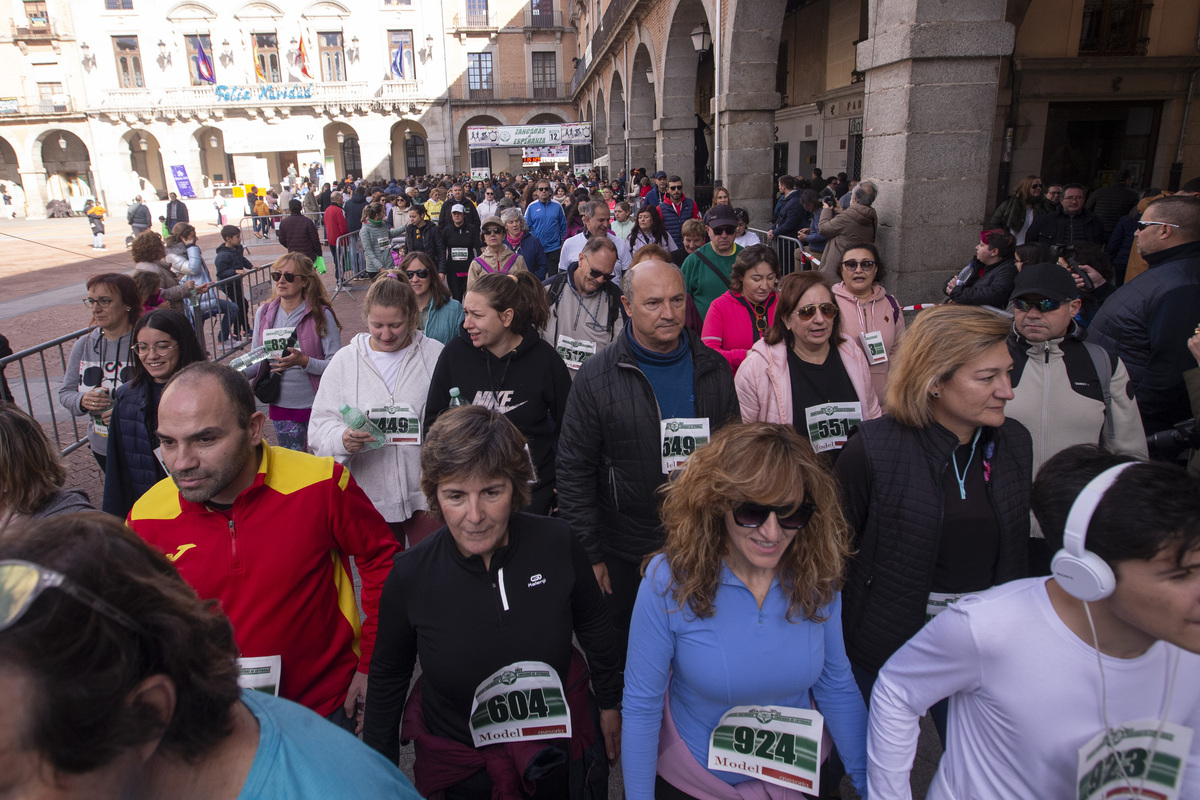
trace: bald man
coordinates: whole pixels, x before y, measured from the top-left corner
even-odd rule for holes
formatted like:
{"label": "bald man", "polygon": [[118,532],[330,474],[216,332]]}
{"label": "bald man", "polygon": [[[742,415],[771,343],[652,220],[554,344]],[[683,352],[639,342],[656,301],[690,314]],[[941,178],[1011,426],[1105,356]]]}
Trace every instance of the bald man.
{"label": "bald man", "polygon": [[650,260],[628,269],[622,277],[623,305],[630,321],[610,346],[582,364],[569,396],[560,437],[557,465],[559,509],[586,548],[602,590],[606,593],[624,652],[643,557],[661,547],[665,535],[659,524],[657,489],[680,465],[721,426],[741,418],[729,363],[683,327],[687,299],[682,272],[672,264]]}

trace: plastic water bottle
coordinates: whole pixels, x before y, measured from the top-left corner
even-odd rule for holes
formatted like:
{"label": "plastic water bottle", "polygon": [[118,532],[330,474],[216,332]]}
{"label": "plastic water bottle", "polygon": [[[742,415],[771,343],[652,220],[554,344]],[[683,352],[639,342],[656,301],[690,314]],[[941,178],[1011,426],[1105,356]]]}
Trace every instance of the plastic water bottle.
{"label": "plastic water bottle", "polygon": [[366,446],[370,449],[376,449],[382,447],[386,442],[386,437],[380,428],[374,423],[360,410],[343,403],[339,407],[342,419],[351,430],[367,432],[374,437],[374,441],[368,442]]}
{"label": "plastic water bottle", "polygon": [[236,370],[243,371],[253,365],[265,360],[269,357],[270,353],[265,347],[260,346],[251,350],[245,354],[230,361],[230,366]]}
{"label": "plastic water bottle", "polygon": [[449,394],[451,399],[449,405],[450,408],[467,405],[461,396],[460,390],[458,387],[450,388]]}

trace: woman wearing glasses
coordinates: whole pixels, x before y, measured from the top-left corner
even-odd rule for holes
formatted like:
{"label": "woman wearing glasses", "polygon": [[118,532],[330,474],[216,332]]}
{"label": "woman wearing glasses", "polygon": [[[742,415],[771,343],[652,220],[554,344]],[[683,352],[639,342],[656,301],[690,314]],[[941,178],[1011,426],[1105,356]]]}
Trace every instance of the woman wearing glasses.
{"label": "woman wearing glasses", "polygon": [[[817,743],[789,733],[787,738],[758,730],[766,723],[760,716],[727,717],[737,706],[772,707],[786,716],[810,714],[815,699],[859,793],[866,790],[866,708],[856,688],[843,643],[840,586],[849,549],[849,533],[840,511],[835,484],[810,447],[789,426],[751,424],[725,427],[689,458],[678,478],[666,486],[662,514],[666,543],[646,568],[633,612],[625,677],[622,736],[624,787],[628,800],[761,797],[800,798],[801,793],[759,783],[744,770],[708,768],[711,754],[732,764],[745,763],[747,750],[770,740],[779,768],[794,767],[796,755],[810,745],[814,770],[818,770]],[[709,746],[724,735],[732,750]]]}
{"label": "woman wearing glasses", "polygon": [[1024,244],[1026,232],[1035,218],[1043,214],[1052,213],[1055,209],[1054,204],[1043,195],[1044,185],[1042,179],[1032,174],[1019,182],[1012,194],[996,208],[989,221],[988,228],[1002,228],[1014,236],[1018,245]]}
{"label": "woman wearing glasses", "polygon": [[265,342],[284,343],[294,332],[297,344],[271,359],[250,367],[246,373],[256,385],[270,371],[281,375],[280,395],[269,407],[269,415],[280,446],[304,452],[308,451],[308,428],[313,402],[323,374],[331,358],[341,347],[340,325],[333,310],[326,290],[308,257],[297,253],[288,253],[277,259],[269,269],[274,288],[272,299],[258,309],[255,320],[253,346],[262,346]]}
{"label": "woman wearing glasses", "polygon": [[[446,259],[445,246],[441,232],[437,226],[429,221],[425,205],[415,204],[409,210],[410,223],[405,230],[405,248],[407,253],[422,252],[430,258],[440,273],[446,270]],[[456,278],[448,275],[451,291],[454,291]]]}
{"label": "woman wearing glasses", "polygon": [[521,256],[527,268],[537,276],[539,280],[545,280],[547,276],[547,259],[544,247],[536,236],[532,235],[520,210],[515,207],[503,211],[499,216],[507,233],[504,242],[511,250]]}
{"label": "woman wearing glasses", "polygon": [[481,219],[499,215],[499,203],[496,198],[496,192],[494,188],[489,186],[482,190],[483,200],[477,203],[476,208]]}
{"label": "woman wearing glasses", "polygon": [[[834,473],[840,485],[844,515],[854,534],[854,555],[844,587],[846,647],[864,698],[869,698],[876,674],[889,657],[935,615],[967,593],[977,592],[1026,575],[1033,465],[1030,433],[1020,424],[1005,417],[1005,404],[1014,397],[1009,374],[1013,363],[1006,344],[1012,319],[980,307],[949,305],[921,312],[904,336],[890,376],[887,399],[888,416],[863,423],[837,460]],[[933,708],[933,717],[944,740],[947,705],[943,702]]]}
{"label": "woman wearing glasses", "polygon": [[88,416],[88,438],[94,456],[101,469],[105,468],[112,398],[118,388],[131,379],[133,370],[131,360],[132,330],[142,311],[141,299],[136,284],[128,276],[115,273],[93,275],[87,282],[88,297],[82,301],[91,310],[94,329],[76,341],[68,358],[58,396],[60,404],[75,416]]}
{"label": "woman wearing glasses", "polygon": [[904,329],[905,322],[898,301],[883,288],[882,282],[886,276],[886,270],[875,244],[850,244],[844,253],[840,267],[841,281],[834,285],[833,294],[839,308],[842,334],[862,349],[868,360],[872,383],[876,396],[881,402],[886,395],[889,366]]}
{"label": "woman wearing glasses", "polygon": [[778,258],[773,249],[760,244],[739,251],[731,270],[729,290],[712,302],[704,319],[702,339],[707,346],[720,352],[729,362],[735,375],[750,349],[774,322],[777,297]]}
{"label": "woman wearing glasses", "polygon": [[750,349],[735,378],[744,422],[759,421],[793,425],[818,453],[828,453],[835,460],[853,428],[862,422],[881,416],[881,409],[872,385],[868,363],[860,346],[841,335],[838,310],[828,280],[818,272],[810,271],[786,275],[780,283],[774,322]]}
{"label": "woman wearing glasses", "polygon": [[[367,332],[358,334],[330,360],[313,403],[309,441],[314,455],[331,457],[346,466],[388,524],[401,546],[413,546],[439,526],[425,511],[427,506],[420,487],[420,450],[426,434],[422,425],[429,385],[443,345],[418,331],[421,314],[416,294],[405,277],[389,271],[372,284],[363,303]],[[343,404],[364,412],[384,433],[386,440],[382,446],[375,445],[370,433],[349,428],[339,411]]]}
{"label": "woman wearing glasses", "polygon": [[131,381],[116,391],[111,421],[102,510],[124,520],[138,499],[155,484],[167,477],[160,455],[156,432],[158,404],[166,384],[175,373],[192,363],[206,359],[191,325],[183,315],[168,309],[158,309],[141,316],[133,331],[135,357]]}
{"label": "woman wearing glasses", "polygon": [[472,261],[468,271],[466,286],[468,293],[483,275],[490,274],[514,275],[521,272],[529,271],[525,259],[509,247],[505,240],[506,231],[499,217],[489,217],[482,222],[482,232],[484,247],[483,252]]}
{"label": "woman wearing glasses", "polygon": [[403,261],[400,269],[405,275],[416,294],[417,304],[420,311],[418,329],[428,337],[445,344],[461,334],[464,317],[463,307],[458,300],[453,299],[447,286],[440,278],[431,258],[423,253],[409,253]]}

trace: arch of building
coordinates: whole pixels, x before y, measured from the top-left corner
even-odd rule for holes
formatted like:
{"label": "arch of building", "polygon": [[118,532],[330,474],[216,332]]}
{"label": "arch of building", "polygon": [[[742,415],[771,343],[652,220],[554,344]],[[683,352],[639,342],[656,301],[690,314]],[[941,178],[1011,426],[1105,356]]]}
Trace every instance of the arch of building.
{"label": "arch of building", "polygon": [[596,91],[595,108],[595,114],[592,133],[593,153],[593,160],[607,153],[608,135],[607,112],[604,89],[600,88]]}
{"label": "arch of building", "polygon": [[15,147],[6,138],[0,137],[0,181],[12,182],[17,184],[21,183],[19,161]]}
{"label": "arch of building", "polygon": [[[343,134],[346,140],[350,140],[354,144],[358,144],[359,134],[355,127],[343,121],[339,120],[325,124],[323,131],[324,156],[326,160],[332,158],[334,165],[334,175],[325,177],[341,180],[349,172],[354,172],[352,167],[359,166],[359,170],[355,172],[355,177],[360,177],[361,167],[361,146],[357,147],[360,164],[353,163],[353,159],[355,147],[345,141],[340,142],[336,139],[339,133]],[[350,159],[345,158],[346,153],[350,155]]]}
{"label": "arch of building", "polygon": [[661,113],[656,126],[656,141],[660,168],[671,175],[679,175],[683,181],[687,195],[694,195],[696,180],[695,162],[697,119],[697,78],[699,58],[691,39],[692,31],[701,24],[708,26],[710,31],[715,30],[709,11],[702,0],[674,0],[664,51],[661,79],[656,87],[661,101]]}
{"label": "arch of building", "polygon": [[429,174],[429,136],[424,126],[415,120],[401,119],[392,125],[390,132],[390,148],[391,168],[389,177],[401,178],[420,177]]}
{"label": "arch of building", "polygon": [[70,131],[62,129],[50,129],[35,138],[35,152],[43,169],[40,186],[44,191],[43,206],[50,201],[67,201],[73,210],[81,209],[85,199],[97,197],[95,183],[91,171],[91,156],[89,148],[82,138]]}

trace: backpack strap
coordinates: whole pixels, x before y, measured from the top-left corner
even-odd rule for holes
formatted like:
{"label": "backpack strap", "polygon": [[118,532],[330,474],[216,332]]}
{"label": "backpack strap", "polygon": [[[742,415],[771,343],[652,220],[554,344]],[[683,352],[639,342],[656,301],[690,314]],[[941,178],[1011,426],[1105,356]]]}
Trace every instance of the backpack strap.
{"label": "backpack strap", "polygon": [[889,302],[894,312],[893,321],[894,322],[901,317],[901,310],[896,299],[893,295],[887,294],[886,298]]}
{"label": "backpack strap", "polygon": [[1111,403],[1111,379],[1115,370],[1115,366],[1109,353],[1100,345],[1084,341],[1083,344],[1091,359],[1099,381],[1106,410],[1104,426],[1104,433],[1110,440],[1115,437],[1114,422]]}
{"label": "backpack strap", "polygon": [[480,256],[474,259],[476,263],[478,263],[486,273],[493,273],[494,271],[486,261]]}
{"label": "backpack strap", "polygon": [[698,249],[695,254],[721,281],[727,289],[731,288],[730,280],[706,257]]}
{"label": "backpack strap", "polygon": [[570,270],[568,266],[568,271],[558,273],[550,282],[548,288],[548,302],[550,306],[554,306],[558,301],[562,295],[563,289]]}
{"label": "backpack strap", "polygon": [[503,272],[507,274],[508,273],[518,257],[518,254],[514,253],[510,259],[506,262],[503,268]]}

